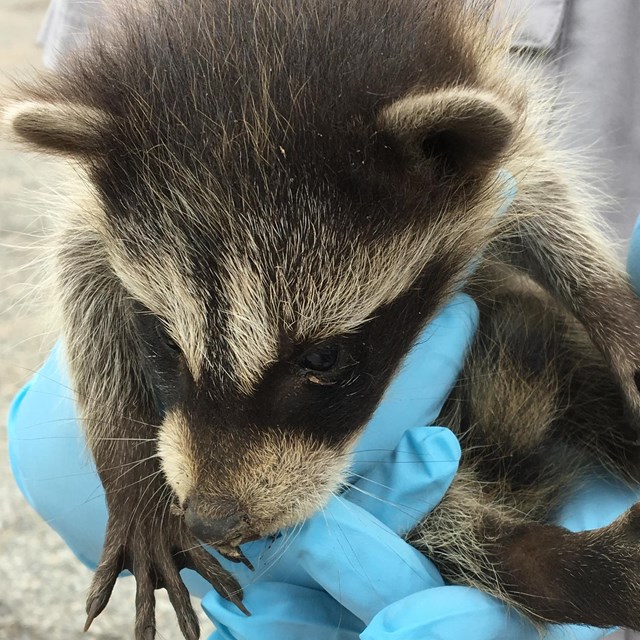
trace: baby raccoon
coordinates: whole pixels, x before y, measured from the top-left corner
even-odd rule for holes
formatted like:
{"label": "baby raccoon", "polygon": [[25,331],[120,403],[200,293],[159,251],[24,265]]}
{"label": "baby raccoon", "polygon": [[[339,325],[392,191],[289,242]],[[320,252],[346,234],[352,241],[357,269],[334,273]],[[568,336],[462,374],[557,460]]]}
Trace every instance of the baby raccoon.
{"label": "baby raccoon", "polygon": [[[461,469],[441,504],[408,537],[433,560],[448,581],[480,587],[536,620],[640,628],[640,511],[636,507],[603,529],[576,534],[549,523],[562,497],[592,464],[604,464],[626,478],[640,480],[640,304],[593,220],[592,199],[555,144],[546,91],[535,70],[509,58],[510,34],[492,27],[492,2],[415,0],[159,0],[125,12],[58,71],[21,88],[2,110],[9,134],[37,149],[67,157],[84,178],[84,191],[61,216],[53,265],[67,357],[88,441],[106,492],[109,518],[104,551],[89,594],[87,627],[106,605],[118,574],[125,567],[137,576],[136,639],[154,638],[154,589],[166,587],[187,639],[199,637],[197,621],[178,571],[190,566],[242,609],[240,587],[199,544],[208,543],[230,559],[243,560],[239,544],[278,532],[320,510],[348,473],[348,455],[403,357],[425,324],[461,288],[472,294],[481,309],[480,331],[438,423],[454,428],[464,448]],[[503,218],[494,218],[503,198],[505,168],[517,180],[517,197]]]}

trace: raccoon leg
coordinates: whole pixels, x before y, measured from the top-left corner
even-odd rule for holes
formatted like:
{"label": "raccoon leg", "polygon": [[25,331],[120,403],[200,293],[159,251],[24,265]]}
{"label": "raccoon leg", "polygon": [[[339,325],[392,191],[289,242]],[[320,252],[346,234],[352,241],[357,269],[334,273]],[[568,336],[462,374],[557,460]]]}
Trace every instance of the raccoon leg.
{"label": "raccoon leg", "polygon": [[435,562],[445,579],[451,582],[476,587],[515,607],[535,622],[574,623],[603,627],[620,626],[640,630],[640,612],[637,607],[640,589],[640,506],[634,507],[608,526],[597,530],[573,533],[561,527],[526,520],[522,513],[499,500],[500,486],[480,482],[472,468],[463,468],[440,504],[410,536],[410,542]]}
{"label": "raccoon leg", "polygon": [[511,215],[506,217],[504,231],[498,243],[506,260],[524,269],[582,322],[595,346],[605,355],[623,390],[633,425],[633,432],[628,434],[630,440],[635,441],[639,438],[640,417],[640,303],[613,251],[589,216],[589,196],[579,193],[579,188],[559,178],[566,175],[566,167],[555,167],[546,156],[524,158],[528,166],[513,166],[519,185],[519,192],[513,205]]}
{"label": "raccoon leg", "polygon": [[135,640],[149,640],[155,637],[155,588],[165,588],[175,609],[185,638],[192,640],[199,638],[198,621],[178,571],[186,567],[196,570],[221,594],[244,611],[241,588],[235,579],[205,550],[185,526],[183,518],[172,512],[173,496],[164,478],[157,455],[157,427],[160,419],[142,372],[144,358],[139,351],[127,294],[110,274],[109,264],[88,235],[78,236],[71,231],[60,245],[59,271],[64,281],[60,287],[65,321],[65,348],[88,443],[104,488],[108,510],[108,522],[103,552],[88,595],[86,629],[106,606],[119,573],[126,568],[135,575],[137,586]]}

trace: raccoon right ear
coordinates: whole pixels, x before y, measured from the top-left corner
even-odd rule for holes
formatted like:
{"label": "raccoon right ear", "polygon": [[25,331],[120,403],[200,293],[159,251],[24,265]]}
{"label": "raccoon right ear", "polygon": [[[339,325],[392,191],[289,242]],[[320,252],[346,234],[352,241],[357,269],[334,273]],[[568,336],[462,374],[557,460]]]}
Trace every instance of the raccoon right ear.
{"label": "raccoon right ear", "polygon": [[41,151],[72,156],[95,155],[104,147],[104,134],[107,130],[108,115],[99,110],[85,105],[69,103],[56,103],[32,100],[17,100],[3,106],[1,113],[3,123],[10,136]]}
{"label": "raccoon right ear", "polygon": [[441,178],[458,177],[474,177],[481,174],[497,162],[507,150],[512,140],[518,117],[517,112],[493,93],[462,87],[456,87],[405,97],[385,107],[378,117],[378,128],[392,138],[414,171],[420,171],[429,165]]}

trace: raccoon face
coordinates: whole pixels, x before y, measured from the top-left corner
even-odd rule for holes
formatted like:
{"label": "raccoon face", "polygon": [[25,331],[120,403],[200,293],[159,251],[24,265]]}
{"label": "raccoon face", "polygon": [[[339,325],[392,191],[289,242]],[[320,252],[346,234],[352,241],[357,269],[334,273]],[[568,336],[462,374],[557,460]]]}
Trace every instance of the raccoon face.
{"label": "raccoon face", "polygon": [[198,202],[175,181],[161,211],[145,215],[159,205],[152,192],[146,199],[109,209],[104,232],[114,271],[134,300],[133,314],[141,346],[140,361],[163,418],[157,441],[165,474],[186,513],[187,522],[197,536],[222,550],[274,532],[314,514],[341,486],[349,467],[349,451],[380,400],[399,362],[422,327],[459,286],[478,250],[491,235],[489,220],[499,201],[500,184],[490,172],[481,179],[467,177],[463,200],[443,188],[420,205],[411,180],[383,199],[362,180],[355,191],[339,179],[317,181],[281,166],[267,180],[256,174],[250,188],[238,193],[203,192]]}

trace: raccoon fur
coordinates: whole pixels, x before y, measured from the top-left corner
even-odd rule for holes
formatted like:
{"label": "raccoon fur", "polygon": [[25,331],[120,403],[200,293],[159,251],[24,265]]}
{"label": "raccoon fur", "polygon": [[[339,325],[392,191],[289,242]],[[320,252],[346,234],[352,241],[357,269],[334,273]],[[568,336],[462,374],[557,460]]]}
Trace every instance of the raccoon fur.
{"label": "raccoon fur", "polygon": [[[596,222],[593,200],[571,157],[559,150],[548,91],[535,68],[510,58],[511,32],[494,26],[491,2],[448,0],[160,0],[126,8],[58,71],[21,86],[2,108],[8,135],[42,151],[67,157],[83,178],[83,192],[60,217],[52,265],[67,357],[88,442],[106,491],[109,519],[103,554],[87,599],[88,626],[107,604],[118,573],[127,567],[137,579],[136,639],[154,638],[154,589],[167,588],[187,639],[199,637],[198,625],[178,570],[190,566],[242,608],[240,586],[199,544],[206,541],[228,557],[241,560],[240,543],[276,533],[320,510],[348,473],[348,454],[413,340],[456,291],[469,291],[480,308],[480,329],[458,382],[437,422],[454,429],[464,448],[460,471],[443,500],[409,537],[452,583],[477,586],[539,621],[640,628],[640,510],[633,508],[608,527],[576,534],[550,523],[560,502],[580,476],[602,463],[623,478],[639,480],[640,303]],[[504,169],[517,180],[517,197],[500,220],[494,216],[503,199]]]}

